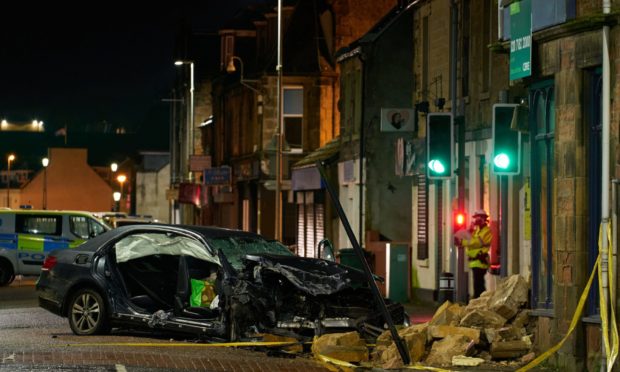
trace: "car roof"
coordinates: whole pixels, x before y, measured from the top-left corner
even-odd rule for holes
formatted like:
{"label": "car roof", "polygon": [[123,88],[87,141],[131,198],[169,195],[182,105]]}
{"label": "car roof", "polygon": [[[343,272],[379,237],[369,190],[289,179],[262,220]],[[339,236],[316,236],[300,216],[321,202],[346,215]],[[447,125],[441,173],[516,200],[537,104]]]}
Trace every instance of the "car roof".
{"label": "car roof", "polygon": [[0,209],[0,214],[8,214],[12,213],[19,214],[38,214],[51,215],[68,214],[88,216],[93,217],[93,213],[86,211],[61,210],[43,210],[21,209]]}
{"label": "car roof", "polygon": [[172,229],[181,229],[188,230],[208,238],[242,237],[261,239],[266,239],[263,237],[255,233],[239,230],[208,226],[184,225],[178,225],[155,223],[150,223],[148,224],[136,224],[121,226],[115,229],[114,230],[120,233],[130,230],[135,230],[150,229],[154,227],[169,227]]}

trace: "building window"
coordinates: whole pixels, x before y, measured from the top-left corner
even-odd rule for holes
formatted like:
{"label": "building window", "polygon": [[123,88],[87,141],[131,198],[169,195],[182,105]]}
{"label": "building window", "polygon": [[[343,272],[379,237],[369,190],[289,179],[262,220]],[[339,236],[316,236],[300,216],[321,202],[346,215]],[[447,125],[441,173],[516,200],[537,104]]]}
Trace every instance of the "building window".
{"label": "building window", "polygon": [[481,38],[483,42],[482,55],[482,92],[488,92],[490,83],[490,56],[491,52],[487,47],[490,43],[491,34],[490,29],[491,31],[491,2],[485,0],[483,3],[482,32]]}
{"label": "building window", "polygon": [[299,87],[285,87],[283,90],[283,127],[284,137],[291,150],[302,149],[303,145],[302,141],[303,137],[303,88]]}
{"label": "building window", "polygon": [[534,84],[530,89],[530,131],[533,135],[531,168],[532,180],[532,261],[532,301],[533,307],[543,309],[553,309],[552,297],[553,277],[553,207],[552,202],[554,198],[554,140],[555,118],[555,101],[553,80]]}
{"label": "building window", "polygon": [[427,235],[428,227],[428,212],[427,203],[428,193],[427,180],[425,174],[419,174],[417,182],[417,260],[425,260],[429,258],[429,251]]}
{"label": "building window", "polygon": [[[576,14],[576,0],[548,0],[542,1],[531,0],[532,24],[532,32],[537,31],[566,22],[567,20],[574,19]],[[502,40],[510,40],[510,4],[520,2],[525,0],[503,0],[499,2],[500,11],[499,34]]]}

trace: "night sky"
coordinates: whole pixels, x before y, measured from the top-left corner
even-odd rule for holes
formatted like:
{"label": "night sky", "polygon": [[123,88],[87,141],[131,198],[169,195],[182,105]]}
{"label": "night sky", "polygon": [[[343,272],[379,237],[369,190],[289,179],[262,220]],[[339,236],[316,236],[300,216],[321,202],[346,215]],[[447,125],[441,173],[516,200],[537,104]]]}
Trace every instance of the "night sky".
{"label": "night sky", "polygon": [[195,32],[216,32],[218,27],[245,3],[261,2],[256,0],[208,0],[199,3],[171,2],[166,6],[152,7],[150,2],[148,8],[105,2],[91,2],[79,8],[63,8],[55,2],[53,6],[33,3],[11,10],[3,9],[2,31],[0,35],[0,116],[11,122],[28,122],[34,119],[44,120],[47,133],[66,125],[77,128],[104,121],[114,124],[142,128],[149,125],[159,130],[163,136],[167,136],[168,116],[168,104],[160,101],[168,96],[175,77],[175,38],[182,24],[190,25]]}

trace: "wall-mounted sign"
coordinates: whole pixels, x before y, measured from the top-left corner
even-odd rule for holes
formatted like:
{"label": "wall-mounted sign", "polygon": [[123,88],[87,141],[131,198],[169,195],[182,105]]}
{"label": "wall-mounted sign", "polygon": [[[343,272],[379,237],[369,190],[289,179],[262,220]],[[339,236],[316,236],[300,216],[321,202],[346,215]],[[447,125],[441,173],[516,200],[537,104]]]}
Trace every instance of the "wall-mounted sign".
{"label": "wall-mounted sign", "polygon": [[203,169],[203,183],[206,185],[231,185],[232,175],[231,168],[228,166],[219,167],[207,169]]}
{"label": "wall-mounted sign", "polygon": [[185,183],[179,184],[178,201],[180,203],[200,205],[201,188],[201,184]]}
{"label": "wall-mounted sign", "polygon": [[381,108],[381,132],[412,132],[415,130],[414,115],[414,110],[406,108]]}
{"label": "wall-mounted sign", "polygon": [[510,17],[510,30],[511,34],[510,51],[510,81],[531,75],[531,0],[520,0],[514,2],[509,5]]}
{"label": "wall-mounted sign", "polygon": [[212,164],[211,160],[211,156],[207,155],[191,155],[189,164],[191,173],[192,172],[201,172],[205,169],[211,168]]}

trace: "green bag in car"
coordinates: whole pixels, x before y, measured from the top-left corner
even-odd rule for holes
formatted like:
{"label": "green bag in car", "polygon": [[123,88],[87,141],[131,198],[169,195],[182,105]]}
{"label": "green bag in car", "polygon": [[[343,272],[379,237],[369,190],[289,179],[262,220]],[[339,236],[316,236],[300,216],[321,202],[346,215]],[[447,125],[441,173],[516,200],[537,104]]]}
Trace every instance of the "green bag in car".
{"label": "green bag in car", "polygon": [[216,296],[214,287],[215,281],[211,279],[200,280],[196,279],[191,279],[191,284],[190,307],[209,307],[211,303]]}

